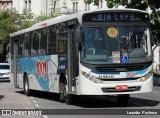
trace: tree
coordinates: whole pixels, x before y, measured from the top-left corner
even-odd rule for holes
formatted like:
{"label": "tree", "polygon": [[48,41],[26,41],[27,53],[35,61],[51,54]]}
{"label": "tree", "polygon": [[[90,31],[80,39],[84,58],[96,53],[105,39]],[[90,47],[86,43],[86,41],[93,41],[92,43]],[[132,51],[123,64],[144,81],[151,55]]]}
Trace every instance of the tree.
{"label": "tree", "polygon": [[45,20],[50,18],[52,18],[45,15],[41,14],[41,15],[35,18],[35,23]]}
{"label": "tree", "polygon": [[9,10],[1,11],[0,14],[0,45],[2,48],[2,52],[0,52],[0,55],[2,55],[2,58],[0,58],[1,63],[2,62],[4,61],[6,56],[5,55],[7,54],[7,50],[6,48],[9,43],[10,35],[10,34],[19,30],[27,28],[31,26],[38,21],[38,22],[49,18],[49,17],[42,15],[34,18],[34,15],[26,11],[23,12],[23,14],[19,14],[16,10],[12,9],[13,10]]}
{"label": "tree", "polygon": [[99,0],[84,0],[85,3],[88,4],[94,3],[94,5],[98,5],[99,4]]}

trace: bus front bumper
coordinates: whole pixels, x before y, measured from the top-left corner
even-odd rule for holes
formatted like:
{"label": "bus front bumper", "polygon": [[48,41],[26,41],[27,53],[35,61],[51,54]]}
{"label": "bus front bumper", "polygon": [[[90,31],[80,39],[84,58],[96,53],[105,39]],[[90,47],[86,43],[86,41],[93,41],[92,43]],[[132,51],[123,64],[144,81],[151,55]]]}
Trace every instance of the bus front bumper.
{"label": "bus front bumper", "polygon": [[[80,82],[81,83],[79,88],[81,89],[78,91],[77,92],[78,95],[113,95],[128,94],[132,94],[141,93],[152,92],[153,90],[153,76],[150,77],[150,78],[144,81],[114,81],[103,84],[97,83],[95,83],[85,78],[82,78]],[[116,89],[119,87],[125,87],[123,86],[127,87],[127,89],[119,90]]]}

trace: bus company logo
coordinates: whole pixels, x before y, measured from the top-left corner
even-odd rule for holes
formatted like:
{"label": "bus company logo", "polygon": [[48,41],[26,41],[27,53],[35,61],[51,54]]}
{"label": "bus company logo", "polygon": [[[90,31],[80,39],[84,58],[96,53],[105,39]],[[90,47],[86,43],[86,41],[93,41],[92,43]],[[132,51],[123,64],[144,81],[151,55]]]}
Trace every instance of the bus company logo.
{"label": "bus company logo", "polygon": [[[46,60],[40,61],[41,60],[37,60],[36,63],[36,67],[38,78],[38,80],[41,76],[44,77],[46,76]],[[45,77],[45,79],[46,79],[46,78]]]}
{"label": "bus company logo", "polygon": [[128,77],[132,77],[136,76],[136,72],[129,72],[128,75]]}

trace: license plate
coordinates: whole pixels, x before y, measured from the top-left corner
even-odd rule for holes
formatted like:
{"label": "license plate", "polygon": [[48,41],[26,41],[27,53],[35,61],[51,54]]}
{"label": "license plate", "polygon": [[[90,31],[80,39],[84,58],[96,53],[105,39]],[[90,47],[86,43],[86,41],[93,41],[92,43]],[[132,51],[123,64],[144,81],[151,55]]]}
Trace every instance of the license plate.
{"label": "license plate", "polygon": [[118,85],[117,87],[116,85],[116,90],[128,90],[128,86],[126,85]]}

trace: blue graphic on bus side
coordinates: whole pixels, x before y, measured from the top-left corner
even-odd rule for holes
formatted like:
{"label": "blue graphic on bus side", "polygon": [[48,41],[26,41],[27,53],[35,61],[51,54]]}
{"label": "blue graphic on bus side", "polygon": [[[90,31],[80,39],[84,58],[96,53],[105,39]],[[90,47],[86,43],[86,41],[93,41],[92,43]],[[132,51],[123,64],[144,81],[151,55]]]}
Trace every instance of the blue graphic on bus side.
{"label": "blue graphic on bus side", "polygon": [[43,90],[48,91],[49,91],[49,86],[48,73],[47,75],[48,71],[48,60],[50,60],[50,57],[49,56],[45,57],[47,56],[43,57],[38,57],[24,58],[20,58],[19,61],[19,65],[22,71],[22,72],[26,72],[28,75],[29,76],[31,74],[35,75],[38,80],[39,83]]}

